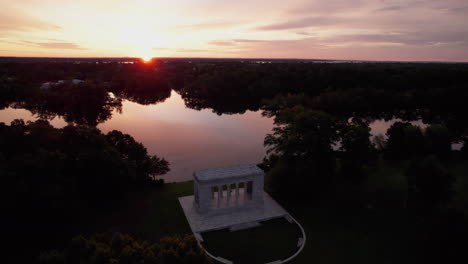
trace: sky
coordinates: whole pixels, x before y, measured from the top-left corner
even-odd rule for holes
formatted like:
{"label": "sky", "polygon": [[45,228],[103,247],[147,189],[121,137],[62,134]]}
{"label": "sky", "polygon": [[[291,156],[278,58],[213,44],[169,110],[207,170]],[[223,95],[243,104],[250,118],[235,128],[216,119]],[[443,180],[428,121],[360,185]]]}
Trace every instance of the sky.
{"label": "sky", "polygon": [[468,0],[243,0],[78,0],[0,0],[0,56],[63,57],[216,57],[243,58],[283,58],[416,61],[468,61]]}

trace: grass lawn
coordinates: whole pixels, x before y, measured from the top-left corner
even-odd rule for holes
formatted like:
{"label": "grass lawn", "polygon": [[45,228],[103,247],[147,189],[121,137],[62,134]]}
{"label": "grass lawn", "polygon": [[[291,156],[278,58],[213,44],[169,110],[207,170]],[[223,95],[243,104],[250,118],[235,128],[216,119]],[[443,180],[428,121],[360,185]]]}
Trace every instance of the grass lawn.
{"label": "grass lawn", "polygon": [[188,182],[172,183],[165,184],[162,188],[158,188],[129,194],[127,198],[113,210],[102,212],[96,219],[94,232],[119,232],[128,233],[141,238],[156,241],[165,236],[181,235],[192,233],[178,200],[179,196],[193,195],[193,182],[189,181]]}
{"label": "grass lawn", "polygon": [[361,264],[370,263],[412,263],[409,252],[412,238],[407,231],[410,227],[405,216],[398,212],[382,214],[366,210],[355,210],[333,206],[310,205],[305,204],[284,204],[285,208],[299,221],[304,228],[307,236],[305,248],[298,257],[290,263],[313,263],[318,264],[347,263],[357,263]]}
{"label": "grass lawn", "polygon": [[283,260],[293,255],[298,249],[297,244],[298,238],[302,236],[300,231],[295,223],[290,223],[283,218],[279,218],[263,222],[261,226],[254,228],[232,232],[227,229],[203,233],[204,243],[205,248],[213,255],[222,257],[230,260],[236,263],[245,263],[250,264],[271,262],[277,260]]}

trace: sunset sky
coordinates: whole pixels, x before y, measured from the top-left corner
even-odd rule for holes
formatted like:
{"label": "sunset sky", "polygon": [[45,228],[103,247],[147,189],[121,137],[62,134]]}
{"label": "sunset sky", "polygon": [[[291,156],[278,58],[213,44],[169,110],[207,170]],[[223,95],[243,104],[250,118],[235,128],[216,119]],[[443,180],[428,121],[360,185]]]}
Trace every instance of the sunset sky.
{"label": "sunset sky", "polygon": [[468,61],[468,0],[462,0],[249,0],[101,0],[0,0],[0,56],[69,57],[121,57],[125,56],[184,57],[234,57],[389,60]]}

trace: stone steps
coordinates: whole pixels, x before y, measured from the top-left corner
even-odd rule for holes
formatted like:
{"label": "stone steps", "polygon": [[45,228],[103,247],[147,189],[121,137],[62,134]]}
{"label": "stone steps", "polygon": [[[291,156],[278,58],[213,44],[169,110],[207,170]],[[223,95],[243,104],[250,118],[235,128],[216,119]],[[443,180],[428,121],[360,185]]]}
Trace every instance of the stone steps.
{"label": "stone steps", "polygon": [[230,232],[239,231],[239,230],[243,230],[260,226],[261,224],[259,222],[255,221],[253,222],[249,222],[236,225],[230,226],[229,228]]}

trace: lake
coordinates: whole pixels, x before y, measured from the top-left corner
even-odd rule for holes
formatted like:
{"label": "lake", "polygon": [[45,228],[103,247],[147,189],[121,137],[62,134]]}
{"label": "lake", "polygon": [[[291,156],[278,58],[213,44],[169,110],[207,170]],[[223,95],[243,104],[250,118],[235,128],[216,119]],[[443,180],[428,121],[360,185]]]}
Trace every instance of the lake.
{"label": "lake", "polygon": [[[265,155],[265,149],[263,145],[263,140],[266,134],[270,132],[273,125],[273,119],[261,116],[261,111],[253,112],[247,110],[244,114],[218,115],[207,109],[199,111],[187,108],[182,98],[176,92],[172,91],[171,96],[162,103],[151,105],[142,105],[125,100],[122,103],[122,113],[114,111],[111,119],[97,126],[104,132],[119,130],[132,136],[138,141],[143,143],[150,153],[163,157],[170,162],[171,171],[164,177],[167,182],[191,180],[193,170],[244,163],[260,163]],[[9,124],[13,119],[36,120],[36,116],[32,115],[28,110],[8,108],[0,111],[0,121]],[[56,127],[62,127],[67,124],[62,118],[54,118],[50,123]]]}
{"label": "lake", "polygon": [[[171,91],[170,97],[158,104],[143,105],[126,100],[122,101],[122,113],[114,110],[111,118],[97,126],[105,133],[112,130],[119,130],[132,136],[138,141],[143,143],[149,153],[163,157],[170,162],[171,171],[162,177],[168,182],[176,182],[190,180],[194,170],[248,163],[260,163],[267,152],[262,143],[266,134],[271,132],[273,125],[273,119],[261,116],[261,111],[247,111],[242,114],[224,114],[220,115],[213,113],[211,109],[197,110],[186,107],[183,99],[175,91]],[[7,108],[0,111],[0,121],[9,124],[13,119],[36,120],[37,116],[33,115],[29,110]],[[370,124],[372,135],[385,134],[387,128],[400,119],[394,119],[389,121],[377,120]],[[62,127],[67,124],[62,118],[56,117],[49,122],[55,127]],[[421,121],[411,122],[417,125],[424,126]]]}

